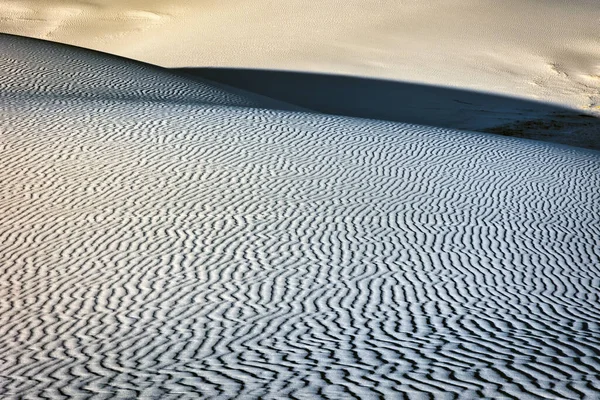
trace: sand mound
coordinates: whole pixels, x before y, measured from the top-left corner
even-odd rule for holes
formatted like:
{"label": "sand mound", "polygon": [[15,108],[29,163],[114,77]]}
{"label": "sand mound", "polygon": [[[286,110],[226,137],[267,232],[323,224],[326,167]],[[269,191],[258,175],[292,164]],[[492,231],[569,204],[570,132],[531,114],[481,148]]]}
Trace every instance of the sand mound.
{"label": "sand mound", "polygon": [[[201,79],[192,80],[172,73],[159,67],[71,46],[58,46],[49,42],[3,35],[0,44],[0,51],[3,55],[0,73],[0,96],[8,102],[18,98],[25,100],[36,98],[50,102],[62,102],[72,98],[77,100],[86,99],[100,101],[110,101],[117,100],[143,103],[156,102],[221,105],[247,107],[274,107],[297,111],[298,107],[255,94],[228,87],[215,82]],[[35,56],[31,57],[29,53],[31,48],[35,49]]]}
{"label": "sand mound", "polygon": [[[238,97],[208,84],[193,85],[115,58],[59,47],[50,56],[48,44],[2,36],[0,149],[0,395],[4,398],[343,398],[423,398],[429,394],[442,398],[597,398],[600,393],[599,235],[600,153],[566,146],[413,125],[239,106]],[[151,86],[157,95],[148,100],[135,89]]]}

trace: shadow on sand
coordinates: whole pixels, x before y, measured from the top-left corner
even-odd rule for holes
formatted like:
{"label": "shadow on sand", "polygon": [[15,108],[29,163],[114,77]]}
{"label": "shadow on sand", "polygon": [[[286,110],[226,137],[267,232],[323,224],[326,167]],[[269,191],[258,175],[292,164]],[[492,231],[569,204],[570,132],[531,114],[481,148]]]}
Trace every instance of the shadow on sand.
{"label": "shadow on sand", "polygon": [[222,84],[256,93],[321,113],[419,124],[464,130],[487,132],[510,136],[549,141],[587,148],[600,149],[600,118],[575,110],[549,104],[527,100],[465,90],[385,80],[300,72],[245,69],[213,68],[186,68],[172,70],[185,76],[212,80]]}

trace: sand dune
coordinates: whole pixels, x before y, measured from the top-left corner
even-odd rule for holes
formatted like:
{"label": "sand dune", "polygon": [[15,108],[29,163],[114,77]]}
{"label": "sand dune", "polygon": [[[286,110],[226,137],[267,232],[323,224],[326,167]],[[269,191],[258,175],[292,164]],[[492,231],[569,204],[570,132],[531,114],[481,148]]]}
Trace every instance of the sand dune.
{"label": "sand dune", "polygon": [[186,77],[212,80],[293,104],[315,111],[330,114],[427,125],[431,126],[491,133],[547,141],[600,150],[600,119],[591,114],[568,108],[525,99],[429,85],[345,76],[284,71],[220,68],[197,68],[193,69],[175,69],[174,71]]}
{"label": "sand dune", "polygon": [[600,115],[600,53],[599,30],[600,10],[597,0],[544,0],[400,0],[327,0],[311,3],[301,0],[278,1],[260,0],[145,1],[139,0],[112,1],[48,0],[8,0],[0,8],[0,31],[48,39],[105,51],[169,67],[217,67],[289,70],[380,78],[497,93],[551,102]]}
{"label": "sand dune", "polygon": [[[36,99],[48,102],[66,102],[71,98],[110,101],[117,100],[143,103],[158,102],[223,105],[245,107],[275,107],[286,110],[299,110],[299,107],[256,94],[225,86],[213,81],[186,78],[159,67],[80,48],[64,46],[44,46],[44,53],[38,52],[35,57],[29,57],[30,46],[41,46],[38,40],[2,35],[0,50],[4,57],[0,74],[0,96],[7,101]],[[92,114],[102,117],[102,113],[98,110]]]}
{"label": "sand dune", "polygon": [[597,398],[600,394],[600,264],[598,211],[600,207],[600,152],[561,145],[422,126],[284,110],[268,102],[204,82],[195,83],[161,70],[113,57],[21,38],[0,37],[0,153],[0,395],[4,398],[369,398]]}

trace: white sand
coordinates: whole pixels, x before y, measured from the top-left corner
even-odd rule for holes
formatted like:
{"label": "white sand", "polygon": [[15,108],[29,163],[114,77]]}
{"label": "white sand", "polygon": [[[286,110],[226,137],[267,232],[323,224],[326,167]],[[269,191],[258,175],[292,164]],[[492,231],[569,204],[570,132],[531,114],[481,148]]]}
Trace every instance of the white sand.
{"label": "white sand", "polygon": [[263,99],[168,75],[167,71],[90,52],[14,37],[0,37],[0,364],[0,398],[300,398],[439,398],[597,398],[600,394],[600,247],[600,152],[519,139],[393,123],[284,111]]}
{"label": "white sand", "polygon": [[597,0],[504,0],[326,0],[315,2],[300,0],[274,1],[209,0],[195,1],[174,0],[154,1],[130,0],[119,1],[7,0],[0,6],[0,31],[48,39],[101,50],[169,67],[226,66],[339,73],[466,88],[542,100],[600,114],[600,5]]}

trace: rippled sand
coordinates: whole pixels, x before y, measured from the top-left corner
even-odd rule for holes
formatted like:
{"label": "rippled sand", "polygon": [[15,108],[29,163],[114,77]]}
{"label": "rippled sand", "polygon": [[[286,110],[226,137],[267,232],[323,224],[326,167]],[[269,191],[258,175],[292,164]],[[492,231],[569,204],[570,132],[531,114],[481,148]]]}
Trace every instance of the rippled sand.
{"label": "rippled sand", "polygon": [[268,0],[151,0],[93,0],[4,0],[0,9],[0,31],[79,45],[169,67],[222,67],[276,69],[331,73],[430,84],[509,95],[545,101],[600,115],[600,6],[597,0],[344,0],[324,0],[316,2],[301,0],[272,1]]}
{"label": "rippled sand", "polygon": [[0,338],[0,394],[2,398],[382,398],[598,398],[600,394],[600,248],[600,152],[560,145],[406,124],[312,114],[240,91],[233,93],[208,81],[193,82],[158,68],[78,49],[7,36],[0,38]]}

